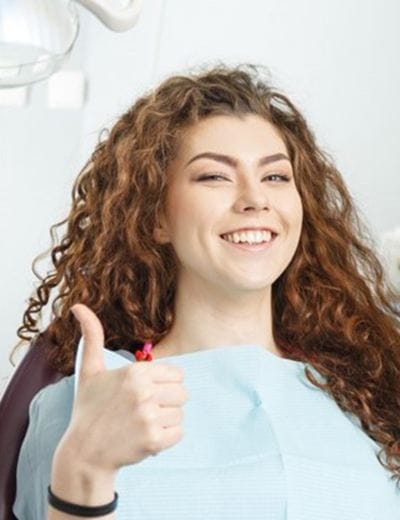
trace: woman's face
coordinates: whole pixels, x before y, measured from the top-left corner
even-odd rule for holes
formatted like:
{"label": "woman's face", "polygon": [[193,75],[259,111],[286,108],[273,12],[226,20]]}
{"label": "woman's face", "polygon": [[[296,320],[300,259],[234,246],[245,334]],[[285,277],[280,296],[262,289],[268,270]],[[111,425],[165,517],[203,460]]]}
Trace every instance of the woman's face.
{"label": "woman's face", "polygon": [[[232,294],[237,292],[260,290],[267,288],[282,274],[294,256],[301,234],[303,212],[301,200],[293,176],[293,171],[285,144],[272,124],[257,115],[249,114],[243,119],[233,116],[218,115],[206,118],[185,131],[176,157],[167,168],[168,187],[166,214],[160,229],[156,231],[156,239],[163,243],[171,242],[180,263],[180,277],[193,281],[193,277],[202,283],[208,283]],[[264,227],[274,229],[279,234],[266,249],[255,251],[242,250],[220,237],[234,229]],[[264,161],[263,165],[258,164],[262,159],[274,155],[277,160]],[[207,175],[219,176],[200,180]],[[196,157],[206,153],[214,156]]]}

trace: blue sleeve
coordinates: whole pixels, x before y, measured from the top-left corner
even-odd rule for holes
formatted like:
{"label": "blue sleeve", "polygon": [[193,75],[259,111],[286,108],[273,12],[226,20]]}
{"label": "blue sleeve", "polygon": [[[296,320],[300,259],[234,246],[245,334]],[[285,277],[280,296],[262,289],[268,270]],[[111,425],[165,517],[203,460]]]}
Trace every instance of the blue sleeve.
{"label": "blue sleeve", "polygon": [[59,382],[47,386],[39,391],[32,400],[29,407],[29,424],[19,452],[16,475],[16,496],[13,506],[13,513],[20,520],[35,520],[47,518],[47,487],[51,480],[51,468],[53,456],[56,448],[69,423],[72,411],[73,397],[73,376],[62,378]]}

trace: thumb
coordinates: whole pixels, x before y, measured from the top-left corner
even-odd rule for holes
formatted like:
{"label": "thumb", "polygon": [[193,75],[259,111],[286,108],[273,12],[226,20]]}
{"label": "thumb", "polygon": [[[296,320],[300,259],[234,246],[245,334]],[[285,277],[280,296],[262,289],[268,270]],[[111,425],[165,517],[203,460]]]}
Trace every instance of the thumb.
{"label": "thumb", "polygon": [[79,377],[82,378],[89,377],[105,370],[106,368],[104,360],[104,333],[102,324],[94,312],[90,308],[83,304],[78,303],[72,306],[70,309],[74,316],[79,321],[83,339],[83,344],[80,370]]}

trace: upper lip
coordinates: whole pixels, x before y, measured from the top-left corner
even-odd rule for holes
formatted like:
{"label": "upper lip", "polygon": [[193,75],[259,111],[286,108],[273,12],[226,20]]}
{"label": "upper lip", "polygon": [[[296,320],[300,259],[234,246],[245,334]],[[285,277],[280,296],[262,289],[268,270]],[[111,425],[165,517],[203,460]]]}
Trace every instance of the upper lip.
{"label": "upper lip", "polygon": [[269,226],[247,226],[249,227],[245,227],[232,230],[223,233],[223,235],[224,235],[237,232],[254,231],[270,231],[275,234],[277,235],[278,234],[276,230]]}

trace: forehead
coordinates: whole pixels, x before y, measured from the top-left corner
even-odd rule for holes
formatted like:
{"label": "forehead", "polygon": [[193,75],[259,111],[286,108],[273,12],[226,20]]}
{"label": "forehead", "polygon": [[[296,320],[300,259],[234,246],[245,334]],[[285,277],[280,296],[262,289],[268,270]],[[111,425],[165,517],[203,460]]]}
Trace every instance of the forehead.
{"label": "forehead", "polygon": [[266,153],[287,152],[285,144],[277,128],[270,122],[258,115],[252,114],[247,114],[241,117],[233,115],[220,115],[207,117],[182,131],[177,157],[183,161],[189,159],[193,154],[208,151],[219,152],[234,155],[240,155],[241,149],[245,153],[261,155]]}

